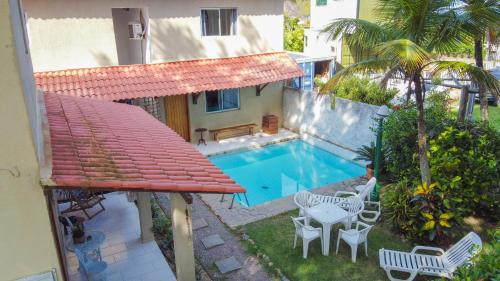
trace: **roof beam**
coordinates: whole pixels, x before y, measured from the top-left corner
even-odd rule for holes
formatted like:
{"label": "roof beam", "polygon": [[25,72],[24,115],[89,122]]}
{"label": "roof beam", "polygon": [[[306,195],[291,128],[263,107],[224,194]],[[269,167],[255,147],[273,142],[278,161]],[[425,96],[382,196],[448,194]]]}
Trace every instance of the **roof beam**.
{"label": "roof beam", "polygon": [[266,83],[264,84],[256,85],[256,96],[260,96],[261,95],[261,91],[270,83]]}

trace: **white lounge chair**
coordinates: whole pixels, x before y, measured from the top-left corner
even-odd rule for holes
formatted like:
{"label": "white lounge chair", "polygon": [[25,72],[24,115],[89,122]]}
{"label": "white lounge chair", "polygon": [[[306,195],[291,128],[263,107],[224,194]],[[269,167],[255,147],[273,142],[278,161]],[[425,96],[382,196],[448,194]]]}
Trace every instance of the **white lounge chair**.
{"label": "white lounge chair", "polygon": [[295,231],[294,246],[295,249],[297,242],[297,237],[301,237],[303,241],[303,258],[305,259],[307,258],[308,250],[309,243],[313,240],[319,237],[321,240],[321,245],[323,249],[322,229],[313,227],[308,225],[304,225],[301,221],[306,221],[306,217],[296,217],[298,218],[291,217],[296,229]]}
{"label": "white lounge chair", "polygon": [[[482,246],[482,242],[479,236],[475,232],[471,232],[463,238],[449,249],[446,252],[439,248],[422,246],[416,246],[410,253],[383,249],[379,249],[379,254],[380,266],[386,271],[388,278],[392,281],[409,281],[414,279],[417,274],[434,276],[447,278],[451,279],[455,270],[460,266],[469,261],[471,257],[480,252]],[[392,271],[406,272],[411,275],[406,279],[399,279],[392,276]],[[417,254],[418,250],[433,251],[440,253],[440,255]]]}
{"label": "white lounge chair", "polygon": [[356,228],[347,230],[340,229],[337,241],[336,254],[338,254],[339,243],[341,239],[345,241],[351,248],[351,258],[353,263],[357,262],[356,261],[357,251],[358,245],[364,243],[365,247],[365,255],[368,256],[368,243],[367,236],[369,232],[373,226],[366,224],[362,222],[356,222]]}

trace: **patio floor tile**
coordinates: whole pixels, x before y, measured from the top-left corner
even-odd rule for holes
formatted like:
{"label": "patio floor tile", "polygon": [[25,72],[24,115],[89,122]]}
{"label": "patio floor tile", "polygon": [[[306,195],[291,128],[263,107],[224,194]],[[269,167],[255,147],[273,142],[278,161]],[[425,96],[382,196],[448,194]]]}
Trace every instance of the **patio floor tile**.
{"label": "patio floor tile", "polygon": [[192,226],[193,230],[197,230],[208,226],[208,224],[205,219],[201,218],[202,219],[196,219],[192,220]]}
{"label": "patio floor tile", "polygon": [[236,270],[242,267],[241,263],[233,256],[230,257],[216,262],[216,265],[219,270],[222,274],[224,274],[228,272]]}
{"label": "patio floor tile", "polygon": [[207,236],[201,239],[202,242],[206,249],[209,249],[219,245],[225,244],[221,237],[217,234],[216,234],[214,235]]}
{"label": "patio floor tile", "polygon": [[[101,250],[103,256],[103,260],[108,263],[107,276],[107,281],[132,281],[136,280],[143,281],[175,281],[176,279],[157,244],[154,240],[143,244],[140,239],[140,231],[138,211],[135,205],[127,201],[125,194],[119,193],[110,193],[105,195],[107,199],[103,201],[106,211],[85,222],[86,228],[102,231],[106,234],[106,239]],[[77,270],[78,266],[75,255],[67,251],[67,257],[68,263],[71,263],[69,281],[87,281],[87,278],[82,273]],[[77,212],[70,215],[79,215]]]}

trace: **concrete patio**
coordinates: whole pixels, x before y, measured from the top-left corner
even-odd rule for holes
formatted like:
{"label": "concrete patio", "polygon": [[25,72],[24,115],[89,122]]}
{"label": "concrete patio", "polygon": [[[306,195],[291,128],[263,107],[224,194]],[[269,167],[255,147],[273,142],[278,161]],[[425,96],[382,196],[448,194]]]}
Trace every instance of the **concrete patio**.
{"label": "concrete patio", "polygon": [[[107,281],[175,281],[176,279],[156,242],[152,241],[146,243],[142,243],[140,237],[141,235],[138,210],[134,203],[128,202],[125,193],[120,193],[114,192],[105,195],[106,199],[102,202],[106,210],[93,218],[85,222],[86,229],[98,230],[104,232],[106,238],[101,248],[101,252],[104,261],[108,264],[107,275]],[[69,268],[69,281],[82,281],[87,280],[84,274],[78,270],[78,261],[76,257],[73,253],[66,251],[66,255]],[[77,213],[72,213],[75,215],[82,215]]]}
{"label": "concrete patio", "polygon": [[203,135],[207,141],[207,145],[198,145],[194,144],[194,147],[204,155],[209,156],[224,153],[232,152],[245,149],[251,148],[255,148],[275,143],[277,143],[294,139],[299,138],[299,135],[291,131],[281,128],[277,134],[271,135],[261,132],[251,135],[242,136],[240,137],[230,138],[218,141],[209,141],[209,135]]}

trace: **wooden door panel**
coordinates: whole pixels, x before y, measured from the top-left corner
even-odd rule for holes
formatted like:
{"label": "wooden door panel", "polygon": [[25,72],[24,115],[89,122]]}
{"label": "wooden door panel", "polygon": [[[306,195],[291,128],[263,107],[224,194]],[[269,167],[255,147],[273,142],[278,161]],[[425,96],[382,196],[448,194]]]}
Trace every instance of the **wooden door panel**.
{"label": "wooden door panel", "polygon": [[174,96],[166,96],[164,100],[165,100],[165,106],[167,125],[176,132],[187,141],[190,141],[189,117],[188,108],[188,95],[176,95]]}

